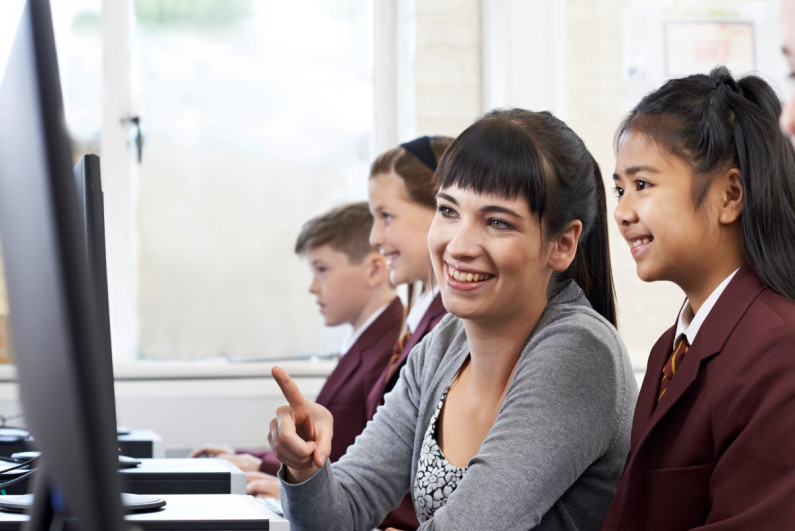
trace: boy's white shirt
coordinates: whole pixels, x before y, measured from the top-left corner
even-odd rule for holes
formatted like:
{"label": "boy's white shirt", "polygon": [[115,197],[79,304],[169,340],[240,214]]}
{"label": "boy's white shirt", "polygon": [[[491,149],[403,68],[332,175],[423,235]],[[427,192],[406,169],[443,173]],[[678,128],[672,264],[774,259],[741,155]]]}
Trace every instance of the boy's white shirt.
{"label": "boy's white shirt", "polygon": [[739,270],[738,268],[726,277],[712,292],[702,305],[697,313],[690,318],[692,311],[690,307],[689,299],[686,299],[680,311],[675,335],[673,349],[675,349],[677,341],[681,334],[685,334],[689,345],[693,345],[695,339],[700,328],[721,295],[731,280]]}
{"label": "boy's white shirt", "polygon": [[343,340],[340,351],[340,357],[345,355],[355,343],[362,334],[386,309],[392,302],[391,300],[372,313],[358,329],[354,329],[351,326]]}

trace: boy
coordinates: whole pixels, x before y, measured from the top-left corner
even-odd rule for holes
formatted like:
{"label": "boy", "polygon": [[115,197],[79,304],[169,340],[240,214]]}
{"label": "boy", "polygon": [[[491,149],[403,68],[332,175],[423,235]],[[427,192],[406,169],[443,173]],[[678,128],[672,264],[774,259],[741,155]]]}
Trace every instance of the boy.
{"label": "boy", "polygon": [[[389,280],[389,272],[385,259],[368,241],[373,220],[365,201],[338,207],[305,223],[296,241],[295,252],[306,257],[313,272],[309,290],[316,298],[319,309],[327,326],[351,325],[351,330],[342,345],[343,355],[315,400],[330,410],[334,417],[335,434],[330,459],[336,461],[364,428],[369,418],[366,406],[367,394],[386,367],[403,325],[403,307]],[[190,457],[209,456],[227,459],[249,474],[249,494],[279,497],[279,481],[274,476],[281,464],[270,451],[236,451],[229,447],[216,445],[204,445],[192,450]]]}

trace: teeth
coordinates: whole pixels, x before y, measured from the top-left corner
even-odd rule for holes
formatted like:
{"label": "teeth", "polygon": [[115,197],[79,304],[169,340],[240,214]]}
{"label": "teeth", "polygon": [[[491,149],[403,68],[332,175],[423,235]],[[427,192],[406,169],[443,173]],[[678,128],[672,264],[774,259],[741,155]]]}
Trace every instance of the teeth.
{"label": "teeth", "polygon": [[651,239],[647,237],[643,237],[645,238],[634,240],[631,243],[631,247],[635,248],[643,244],[648,244],[651,240]]}
{"label": "teeth", "polygon": [[468,273],[460,272],[453,268],[448,266],[449,275],[459,282],[478,282],[486,279],[488,275],[476,273]]}

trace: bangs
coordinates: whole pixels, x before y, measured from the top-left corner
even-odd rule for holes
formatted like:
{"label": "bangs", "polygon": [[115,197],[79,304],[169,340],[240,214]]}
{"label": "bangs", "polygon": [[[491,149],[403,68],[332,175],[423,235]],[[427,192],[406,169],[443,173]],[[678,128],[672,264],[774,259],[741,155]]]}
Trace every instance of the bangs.
{"label": "bangs", "polygon": [[467,128],[451,145],[442,158],[435,175],[436,190],[454,186],[480,194],[487,194],[512,199],[524,196],[531,211],[537,213],[540,220],[546,207],[546,165],[532,137],[515,121],[488,115]]}

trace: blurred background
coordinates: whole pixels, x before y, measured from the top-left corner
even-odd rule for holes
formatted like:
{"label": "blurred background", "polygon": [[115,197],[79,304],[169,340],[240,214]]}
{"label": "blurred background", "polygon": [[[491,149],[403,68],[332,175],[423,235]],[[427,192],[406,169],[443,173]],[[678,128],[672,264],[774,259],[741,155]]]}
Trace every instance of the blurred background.
{"label": "blurred background", "polygon": [[[293,0],[58,0],[52,3],[66,112],[75,154],[98,153],[102,163],[114,360],[121,380],[224,374],[219,365],[248,361],[234,375],[250,374],[261,360],[335,353],[345,330],[325,328],[308,289],[309,269],[292,251],[295,237],[305,220],[341,203],[365,198],[369,163],[381,150],[423,134],[456,135],[487,109],[512,106],[553,111],[579,133],[600,163],[608,191],[613,189],[614,133],[623,116],[643,95],[671,77],[709,71],[716,64],[727,64],[734,73],[758,72],[784,96],[786,73],[780,49],[777,0]],[[684,296],[674,285],[641,283],[624,242],[612,225],[612,252],[619,303],[620,330],[640,375],[652,343],[673,321]],[[148,410],[137,398],[151,395],[151,388],[119,392],[121,422],[133,423]],[[0,361],[13,362],[7,320],[9,312],[0,273]],[[295,362],[294,372],[315,378],[307,386],[319,385],[331,365]],[[0,16],[3,55],[13,35],[14,17]],[[177,436],[178,444],[188,446],[201,436],[196,432]],[[179,395],[206,395],[206,386]],[[251,442],[253,432],[228,442]],[[607,207],[611,213],[616,201],[611,193]]]}

